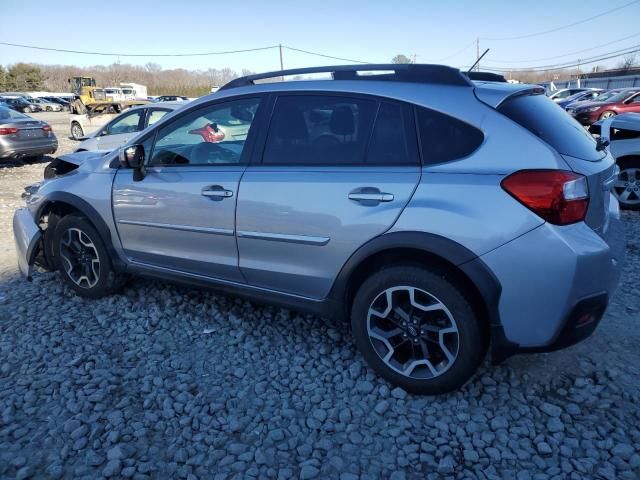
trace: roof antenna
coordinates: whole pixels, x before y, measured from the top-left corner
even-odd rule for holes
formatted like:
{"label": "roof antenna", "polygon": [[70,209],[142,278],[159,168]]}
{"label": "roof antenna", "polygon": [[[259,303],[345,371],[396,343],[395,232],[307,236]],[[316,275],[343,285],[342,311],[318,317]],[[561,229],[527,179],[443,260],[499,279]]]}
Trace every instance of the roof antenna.
{"label": "roof antenna", "polygon": [[470,73],[476,65],[480,64],[479,63],[482,59],[489,51],[491,49],[487,48],[483,53],[484,54],[480,55],[470,68],[468,69],[467,73]]}

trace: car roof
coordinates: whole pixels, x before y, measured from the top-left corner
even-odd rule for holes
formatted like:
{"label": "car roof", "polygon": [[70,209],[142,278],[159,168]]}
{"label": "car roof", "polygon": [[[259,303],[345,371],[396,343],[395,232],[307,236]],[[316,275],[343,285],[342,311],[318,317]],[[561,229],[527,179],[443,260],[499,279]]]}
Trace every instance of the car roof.
{"label": "car roof", "polygon": [[185,102],[163,102],[159,103],[148,103],[131,107],[127,112],[139,109],[146,108],[166,108],[172,110],[174,110],[180,107],[185,105]]}

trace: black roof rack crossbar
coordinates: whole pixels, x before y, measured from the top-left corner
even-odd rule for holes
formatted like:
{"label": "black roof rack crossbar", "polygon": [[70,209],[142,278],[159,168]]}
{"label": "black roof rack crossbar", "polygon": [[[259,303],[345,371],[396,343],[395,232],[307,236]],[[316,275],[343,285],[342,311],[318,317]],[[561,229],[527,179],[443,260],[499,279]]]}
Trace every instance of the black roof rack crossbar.
{"label": "black roof rack crossbar", "polygon": [[[360,79],[373,80],[384,80],[420,83],[431,83],[456,86],[473,86],[468,77],[455,68],[442,65],[420,64],[364,64],[360,65],[346,65],[292,69],[249,75],[232,80],[219,89],[222,90],[244,86],[254,85],[256,81],[287,76],[321,73],[331,73],[333,80],[356,80]],[[358,72],[377,72],[385,72],[377,75],[363,75]]]}

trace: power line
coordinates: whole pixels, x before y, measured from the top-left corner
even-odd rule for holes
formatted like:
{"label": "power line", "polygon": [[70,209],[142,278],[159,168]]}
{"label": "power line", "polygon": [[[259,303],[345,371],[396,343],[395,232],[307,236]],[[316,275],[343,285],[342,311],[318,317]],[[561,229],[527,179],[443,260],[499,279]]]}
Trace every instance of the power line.
{"label": "power line", "polygon": [[464,47],[452,54],[441,58],[435,61],[440,62],[441,62],[449,59],[454,57],[467,50],[476,44],[476,40],[474,40],[474,41],[468,44]]}
{"label": "power line", "polygon": [[607,54],[603,54],[599,56],[582,59],[569,63],[553,65],[524,68],[496,67],[485,67],[484,70],[492,72],[514,72],[531,71],[542,72],[574,67],[619,57],[638,52],[640,52],[640,45],[635,46],[623,51],[611,52]]}
{"label": "power line", "polygon": [[488,61],[495,63],[527,63],[541,61],[551,60],[565,57],[589,51],[611,45],[640,35],[640,32],[630,35],[629,36],[589,48],[575,51],[568,53],[563,54],[550,57],[526,60],[506,60],[492,59]]}
{"label": "power line", "polygon": [[315,52],[300,49],[283,45],[283,47],[289,50],[298,52],[317,56],[331,59],[350,62],[357,63],[366,64],[371,62],[359,60],[350,59],[346,58],[331,56]]}
{"label": "power line", "polygon": [[603,16],[637,3],[640,1],[640,0],[635,0],[625,4],[597,14],[582,20],[547,30],[539,32],[524,35],[508,37],[486,38],[481,38],[484,40],[492,41],[515,40],[533,37],[555,32],[561,30],[582,24]]}
{"label": "power line", "polygon": [[189,53],[162,54],[138,53],[126,53],[104,52],[88,51],[64,49],[32,45],[18,44],[6,42],[0,42],[0,45],[39,50],[88,55],[111,56],[134,57],[186,57],[201,56],[220,55],[242,53],[266,50],[279,48],[279,45],[268,46],[255,48],[226,51],[211,52]]}

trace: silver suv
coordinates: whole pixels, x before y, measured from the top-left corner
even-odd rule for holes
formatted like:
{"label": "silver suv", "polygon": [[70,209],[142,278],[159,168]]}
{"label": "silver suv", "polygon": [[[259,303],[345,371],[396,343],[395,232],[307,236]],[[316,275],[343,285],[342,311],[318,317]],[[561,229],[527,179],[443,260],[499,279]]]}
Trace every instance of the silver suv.
{"label": "silver suv", "polygon": [[[475,373],[489,349],[495,363],[517,352],[548,351],[570,345],[590,335],[597,326],[618,283],[624,252],[618,201],[609,193],[617,172],[612,156],[537,86],[509,84],[494,76],[431,65],[367,65],[293,70],[238,78],[215,93],[167,115],[112,154],[86,152],[56,159],[48,168],[50,179],[26,189],[27,208],[15,212],[14,227],[21,271],[29,277],[33,264],[59,272],[64,282],[81,295],[98,298],[116,291],[130,273],[182,281],[350,321],[355,343],[371,367],[388,381],[414,393],[441,393],[460,387]],[[258,82],[269,78],[330,72],[330,79],[272,83]]]}

